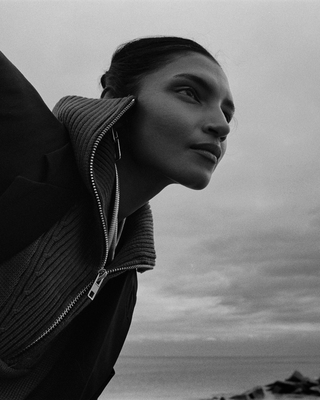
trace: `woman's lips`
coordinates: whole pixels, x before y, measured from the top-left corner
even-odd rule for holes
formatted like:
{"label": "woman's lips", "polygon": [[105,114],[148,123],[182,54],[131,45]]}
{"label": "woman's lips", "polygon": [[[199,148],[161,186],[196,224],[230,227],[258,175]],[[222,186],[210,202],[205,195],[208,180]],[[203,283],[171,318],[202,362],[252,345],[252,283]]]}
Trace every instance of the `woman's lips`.
{"label": "woman's lips", "polygon": [[217,163],[221,155],[221,150],[219,145],[206,143],[205,144],[201,144],[193,146],[191,148],[198,153],[208,159],[215,163]]}
{"label": "woman's lips", "polygon": [[214,163],[217,163],[218,161],[217,157],[212,153],[206,150],[198,149],[192,149],[194,150],[199,154],[203,156]]}

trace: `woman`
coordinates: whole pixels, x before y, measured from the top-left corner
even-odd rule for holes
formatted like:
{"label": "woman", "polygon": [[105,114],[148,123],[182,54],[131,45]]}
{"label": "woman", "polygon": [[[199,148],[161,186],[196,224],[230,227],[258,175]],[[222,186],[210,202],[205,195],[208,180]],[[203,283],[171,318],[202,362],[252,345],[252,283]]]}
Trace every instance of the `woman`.
{"label": "woman", "polygon": [[113,368],[129,329],[136,298],[137,279],[136,274],[153,268],[155,260],[152,219],[148,201],[170,184],[177,183],[193,189],[204,189],[226,150],[226,141],[234,107],[227,79],[218,62],[202,47],[191,40],[173,37],[156,37],[136,40],[121,46],[114,54],[110,68],[101,78],[103,89],[101,99],[91,99],[75,96],[64,97],[53,109],[56,119],[48,110],[37,93],[14,66],[2,55],[0,71],[4,82],[1,91],[2,154],[0,207],[1,247],[0,372],[0,397],[7,399],[83,399],[97,399],[113,375]]}

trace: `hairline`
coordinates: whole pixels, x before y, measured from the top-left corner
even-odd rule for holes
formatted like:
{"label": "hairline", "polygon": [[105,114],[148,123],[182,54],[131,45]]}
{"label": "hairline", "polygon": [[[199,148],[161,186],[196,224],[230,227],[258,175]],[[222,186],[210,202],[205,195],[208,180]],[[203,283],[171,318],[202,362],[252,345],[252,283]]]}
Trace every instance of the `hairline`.
{"label": "hairline", "polygon": [[187,56],[187,55],[198,54],[203,56],[210,60],[219,67],[223,71],[222,67],[221,66],[217,60],[208,52],[208,55],[204,52],[198,51],[195,49],[176,49],[176,50],[166,56],[166,60],[164,60],[155,68],[154,68],[147,72],[143,72],[139,75],[137,75],[135,80],[136,84],[132,86],[136,89],[139,88],[140,85],[143,79],[159,71],[167,65],[173,62],[177,59]]}

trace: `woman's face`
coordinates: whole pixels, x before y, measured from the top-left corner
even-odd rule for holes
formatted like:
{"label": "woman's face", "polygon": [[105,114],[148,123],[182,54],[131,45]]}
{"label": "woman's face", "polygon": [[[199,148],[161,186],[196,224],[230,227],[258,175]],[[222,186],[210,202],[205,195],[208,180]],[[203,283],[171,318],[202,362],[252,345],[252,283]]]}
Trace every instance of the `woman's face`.
{"label": "woman's face", "polygon": [[163,187],[172,183],[179,183],[187,187],[195,189],[201,189],[207,186],[214,171],[226,150],[226,137],[230,131],[229,124],[234,111],[232,97],[227,79],[221,68],[209,58],[197,53],[189,53],[185,55],[176,57],[164,67],[144,77],[140,83],[137,95],[137,104],[133,110],[130,129],[125,136],[125,146],[124,157],[129,157],[130,168],[135,168],[148,179]]}

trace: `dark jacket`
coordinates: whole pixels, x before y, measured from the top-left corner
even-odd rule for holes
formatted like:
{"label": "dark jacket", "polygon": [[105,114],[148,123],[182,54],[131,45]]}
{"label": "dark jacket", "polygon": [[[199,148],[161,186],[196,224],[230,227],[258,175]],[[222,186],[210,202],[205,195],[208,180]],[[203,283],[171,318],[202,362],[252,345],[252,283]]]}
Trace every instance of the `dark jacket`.
{"label": "dark jacket", "polygon": [[[63,98],[54,109],[57,119],[47,108],[34,88],[4,56],[0,54],[0,158],[1,162],[0,179],[1,188],[0,207],[0,295],[0,399],[71,399],[90,399],[98,396],[112,375],[113,368],[129,328],[136,297],[136,271],[153,268],[155,260],[152,217],[149,206],[145,206],[127,218],[122,235],[113,260],[108,260],[110,213],[113,209],[115,192],[115,151],[110,129],[134,103],[134,98],[106,100],[85,98],[74,96]],[[93,300],[89,298],[94,282],[101,284],[98,294]],[[102,272],[105,280],[97,279]]]}

